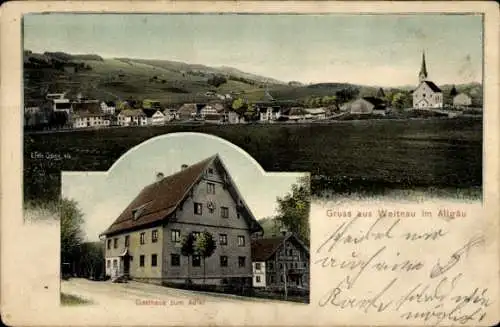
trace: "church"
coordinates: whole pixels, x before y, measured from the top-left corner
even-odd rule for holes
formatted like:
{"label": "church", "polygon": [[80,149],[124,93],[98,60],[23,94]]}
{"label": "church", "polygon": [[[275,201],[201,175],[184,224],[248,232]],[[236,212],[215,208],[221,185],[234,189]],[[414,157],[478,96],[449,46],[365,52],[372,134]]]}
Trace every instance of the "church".
{"label": "church", "polygon": [[436,84],[429,80],[428,81],[428,76],[425,58],[425,52],[422,55],[422,61],[421,68],[419,74],[419,84],[417,88],[413,91],[413,108],[420,109],[443,108],[443,94],[440,88]]}

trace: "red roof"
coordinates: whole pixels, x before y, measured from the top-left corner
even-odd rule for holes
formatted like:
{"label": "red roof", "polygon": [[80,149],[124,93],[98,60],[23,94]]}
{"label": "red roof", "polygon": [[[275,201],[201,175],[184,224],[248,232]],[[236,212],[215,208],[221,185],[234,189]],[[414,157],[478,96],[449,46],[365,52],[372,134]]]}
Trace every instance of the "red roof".
{"label": "red roof", "polygon": [[[145,187],[103,234],[110,234],[134,228],[166,219],[171,214],[172,214],[191,188],[197,182],[209,163],[215,158],[211,157],[202,161],[187,167],[177,173],[164,178],[161,180]],[[134,212],[138,209],[142,211],[138,218],[134,219]]]}
{"label": "red roof", "polygon": [[269,259],[277,250],[283,243],[285,239],[285,235],[280,237],[268,238],[253,240],[251,246],[252,257],[252,261],[258,262],[261,261],[265,261]]}
{"label": "red roof", "polygon": [[285,236],[282,236],[270,238],[266,238],[253,240],[251,245],[252,257],[253,262],[263,261],[267,261],[279,248],[284,242],[290,239],[296,244],[303,248],[306,253],[309,254],[309,248],[297,237],[293,233],[289,233]]}
{"label": "red roof", "polygon": [[[218,156],[218,154],[192,165],[174,174],[164,178],[143,188],[142,190],[103,234],[103,235],[116,234],[128,230],[136,229],[151,224],[158,223],[167,219],[173,213],[186,197],[195,184],[199,181],[203,173],[215,159],[226,169]],[[246,205],[242,205],[242,209],[249,214],[243,216],[247,219],[251,230],[261,230],[262,228],[255,219]],[[233,188],[236,189],[229,175]]]}

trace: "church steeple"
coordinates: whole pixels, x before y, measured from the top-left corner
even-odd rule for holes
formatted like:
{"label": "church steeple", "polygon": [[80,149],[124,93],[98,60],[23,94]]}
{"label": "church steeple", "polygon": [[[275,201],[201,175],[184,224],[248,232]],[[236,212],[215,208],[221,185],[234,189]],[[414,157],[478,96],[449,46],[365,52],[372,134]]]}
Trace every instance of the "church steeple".
{"label": "church steeple", "polygon": [[422,82],[426,80],[428,76],[426,65],[425,56],[425,52],[422,52],[422,59],[421,68],[419,74],[419,82]]}

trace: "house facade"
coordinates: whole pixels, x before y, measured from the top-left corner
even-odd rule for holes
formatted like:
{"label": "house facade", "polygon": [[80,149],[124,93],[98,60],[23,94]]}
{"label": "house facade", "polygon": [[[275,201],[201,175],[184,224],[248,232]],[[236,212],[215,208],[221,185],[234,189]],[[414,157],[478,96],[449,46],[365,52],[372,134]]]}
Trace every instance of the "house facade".
{"label": "house facade", "polygon": [[100,105],[102,114],[103,113],[106,114],[114,115],[116,110],[116,106],[114,102],[110,101],[102,101]]}
{"label": "house facade", "polygon": [[259,120],[262,122],[270,122],[275,121],[279,119],[281,115],[281,108],[278,106],[270,106],[266,108],[260,108],[259,111]]}
{"label": "house facade", "polygon": [[325,108],[306,108],[305,110],[311,119],[316,120],[322,120],[326,119],[326,115],[327,116]]}
{"label": "house facade", "polygon": [[[251,235],[263,231],[245,203],[227,170],[219,156],[216,155],[190,166],[183,166],[179,172],[167,177],[158,177],[156,182],[146,186],[104,233],[106,270],[110,277],[127,276],[131,279],[156,283],[183,283],[189,278],[194,283],[216,284],[233,283],[251,285],[252,276]],[[196,233],[209,232],[218,243],[214,254],[205,260],[195,255],[189,258],[181,254],[182,239],[190,233]]]}
{"label": "house facade", "polygon": [[428,79],[428,75],[427,71],[425,57],[425,53],[422,56],[422,62],[421,69],[419,73],[419,84],[413,92],[413,108],[420,109],[443,108],[443,94],[440,88],[434,83]]}
{"label": "house facade", "polygon": [[227,114],[227,120],[229,124],[235,124],[246,123],[246,120],[244,116],[238,114],[237,112],[233,111],[229,111]]}
{"label": "house facade", "polygon": [[470,96],[464,93],[460,93],[454,97],[453,100],[453,106],[458,107],[467,107],[472,105],[472,100]]}
{"label": "house facade", "polygon": [[72,116],[72,124],[73,128],[99,127],[107,127],[111,125],[111,120],[109,116],[101,113],[90,113],[77,113]]}
{"label": "house facade", "polygon": [[288,233],[278,237],[256,239],[252,241],[252,250],[253,286],[265,288],[285,288],[283,287],[309,289],[309,273],[310,269],[309,264],[309,248],[292,233]]}
{"label": "house facade", "polygon": [[117,117],[117,121],[118,125],[123,126],[143,126],[147,125],[147,117],[141,109],[125,109],[120,112]]}

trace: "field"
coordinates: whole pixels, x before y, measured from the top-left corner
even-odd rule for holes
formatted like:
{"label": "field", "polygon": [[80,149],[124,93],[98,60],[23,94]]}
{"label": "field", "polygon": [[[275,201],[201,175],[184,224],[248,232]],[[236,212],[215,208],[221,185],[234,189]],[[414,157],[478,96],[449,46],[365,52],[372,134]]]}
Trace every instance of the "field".
{"label": "field", "polygon": [[[458,119],[382,120],[347,121],[321,125],[231,125],[227,126],[203,125],[198,126],[176,125],[153,127],[137,127],[37,134],[25,134],[24,145],[24,195],[26,200],[53,200],[60,194],[60,170],[105,171],[123,154],[132,147],[154,136],[178,132],[197,132],[215,135],[232,142],[246,151],[256,159],[266,171],[307,171],[312,173],[312,190],[317,196],[329,191],[345,194],[360,192],[371,194],[383,193],[396,189],[406,190],[427,189],[466,193],[472,190],[480,190],[482,183],[482,120],[478,118],[462,118]],[[41,159],[40,154],[53,156],[52,160]]]}

